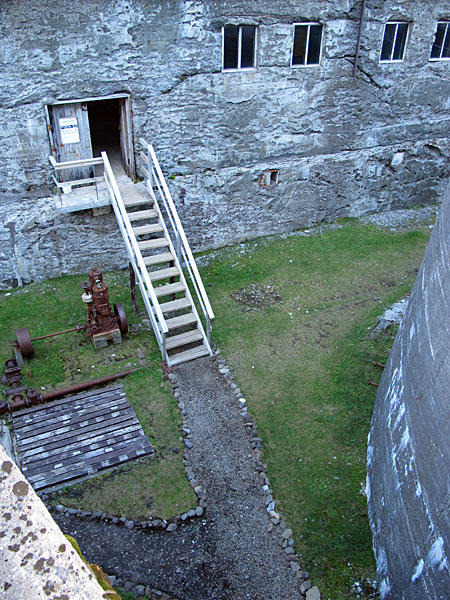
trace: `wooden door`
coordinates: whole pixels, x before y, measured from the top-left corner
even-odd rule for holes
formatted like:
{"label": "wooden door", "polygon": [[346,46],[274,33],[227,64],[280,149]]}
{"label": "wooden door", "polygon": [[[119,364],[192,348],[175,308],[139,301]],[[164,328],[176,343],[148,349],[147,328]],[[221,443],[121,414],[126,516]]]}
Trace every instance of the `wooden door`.
{"label": "wooden door", "polygon": [[119,100],[120,112],[120,141],[122,165],[127,175],[134,179],[135,174],[134,161],[134,157],[132,147],[131,119],[129,98],[123,98]]}
{"label": "wooden door", "polygon": [[[57,162],[62,162],[89,158],[93,157],[90,133],[88,114],[86,106],[81,103],[71,103],[67,104],[55,105],[49,107],[49,113],[53,136],[55,155]],[[92,167],[80,167],[82,168],[66,169],[59,172],[60,181],[72,181],[84,179],[94,176]]]}

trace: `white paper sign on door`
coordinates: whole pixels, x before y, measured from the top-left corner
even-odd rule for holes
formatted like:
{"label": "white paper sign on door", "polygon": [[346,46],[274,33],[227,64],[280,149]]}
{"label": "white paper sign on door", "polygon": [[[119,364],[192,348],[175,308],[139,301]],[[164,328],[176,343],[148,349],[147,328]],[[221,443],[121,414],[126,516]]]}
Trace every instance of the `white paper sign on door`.
{"label": "white paper sign on door", "polygon": [[61,140],[63,144],[74,143],[79,143],[80,141],[78,122],[75,117],[65,117],[59,119],[59,123],[61,134]]}

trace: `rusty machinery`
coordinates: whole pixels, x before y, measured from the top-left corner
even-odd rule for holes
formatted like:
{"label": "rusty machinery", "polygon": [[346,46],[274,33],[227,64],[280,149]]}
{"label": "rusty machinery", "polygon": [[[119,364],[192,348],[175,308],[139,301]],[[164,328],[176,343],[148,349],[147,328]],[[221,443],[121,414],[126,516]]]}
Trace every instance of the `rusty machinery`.
{"label": "rusty machinery", "polygon": [[108,288],[103,281],[102,272],[96,268],[91,268],[88,273],[89,280],[85,281],[80,284],[84,291],[81,299],[88,305],[88,318],[85,326],[86,332],[91,338],[95,348],[100,348],[106,346],[109,339],[116,343],[121,343],[121,334],[128,332],[128,324],[123,306],[119,303],[114,304],[114,314],[112,313],[108,296]]}
{"label": "rusty machinery", "polygon": [[85,331],[92,341],[95,349],[105,347],[110,339],[115,343],[121,343],[122,339],[121,335],[129,331],[125,311],[120,303],[114,304],[112,312],[109,302],[108,288],[103,281],[102,270],[95,268],[91,268],[88,273],[89,279],[80,284],[83,290],[82,301],[87,304],[88,310],[87,323],[69,329],[32,338],[27,327],[16,329],[16,340],[12,342],[19,365],[23,358],[31,358],[34,353],[33,342],[75,331]]}
{"label": "rusty machinery", "polygon": [[22,384],[23,375],[20,367],[15,359],[8,359],[5,363],[6,369],[0,378],[0,382],[5,388],[3,392],[5,399],[0,401],[0,415],[14,412],[23,408],[28,408],[35,405],[45,403],[62,397],[66,395],[75,393],[125,377],[135,371],[131,370],[103,377],[98,379],[78,384],[64,389],[58,390],[44,394],[39,393],[35,388],[29,388]]}

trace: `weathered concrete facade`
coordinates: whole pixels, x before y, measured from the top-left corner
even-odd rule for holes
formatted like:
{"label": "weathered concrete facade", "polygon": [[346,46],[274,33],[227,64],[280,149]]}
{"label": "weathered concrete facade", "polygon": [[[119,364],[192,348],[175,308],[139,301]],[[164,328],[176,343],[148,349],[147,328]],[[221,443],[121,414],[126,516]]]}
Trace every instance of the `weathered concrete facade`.
{"label": "weathered concrete facade", "polygon": [[[191,242],[196,249],[218,246],[249,237],[292,229],[339,217],[437,201],[448,176],[450,61],[428,61],[438,21],[450,19],[450,0],[368,0],[363,26],[357,76],[352,73],[362,0],[280,0],[226,2],[217,0],[76,0],[62,4],[52,0],[9,0],[0,4],[0,59],[5,66],[0,83],[0,200],[2,208],[0,227],[0,280],[9,284],[75,271],[84,272],[89,265],[116,266],[125,262],[124,250],[112,216],[95,217],[88,211],[59,216],[54,209],[49,156],[50,146],[44,109],[56,101],[105,96],[123,91],[130,94],[135,151],[140,137],[152,142],[167,174],[171,176],[170,186]],[[257,25],[256,69],[222,72],[222,25]],[[323,25],[321,65],[291,68],[294,23],[317,22]],[[390,20],[410,22],[410,35],[404,61],[379,63],[385,23]],[[261,176],[267,169],[279,169],[279,182],[261,187]],[[394,154],[404,159],[397,167],[391,164]]]}
{"label": "weathered concrete facade", "polygon": [[374,409],[368,444],[368,467],[367,488],[370,520],[373,534],[381,598],[392,600],[445,600],[449,598],[450,582],[450,527],[449,506],[450,452],[448,442],[450,438],[450,406],[449,402],[450,368],[448,357],[448,343],[450,332],[450,261],[450,191],[449,187],[416,280],[406,313],[399,330],[379,386]]}

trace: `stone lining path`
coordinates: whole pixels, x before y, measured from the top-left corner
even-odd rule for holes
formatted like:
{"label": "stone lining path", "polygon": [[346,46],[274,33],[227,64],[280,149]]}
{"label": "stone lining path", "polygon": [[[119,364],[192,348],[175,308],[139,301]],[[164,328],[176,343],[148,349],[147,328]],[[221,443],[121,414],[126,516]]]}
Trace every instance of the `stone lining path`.
{"label": "stone lining path", "polygon": [[[66,513],[56,514],[55,518],[63,530],[76,538],[87,560],[98,563],[106,573],[115,575],[125,581],[155,588],[181,600],[245,600],[299,600],[311,585],[307,574],[302,573],[295,555],[290,531],[283,522],[276,526],[278,518],[270,519],[271,491],[263,488],[265,474],[257,471],[259,442],[247,435],[236,395],[231,390],[215,359],[204,358],[174,368],[176,393],[184,419],[189,473],[193,487],[200,485],[206,493],[206,511],[197,520],[179,525],[175,532],[136,530],[96,521],[81,520]],[[317,588],[312,588],[307,596],[319,598]]]}

